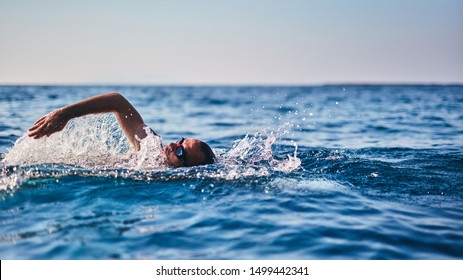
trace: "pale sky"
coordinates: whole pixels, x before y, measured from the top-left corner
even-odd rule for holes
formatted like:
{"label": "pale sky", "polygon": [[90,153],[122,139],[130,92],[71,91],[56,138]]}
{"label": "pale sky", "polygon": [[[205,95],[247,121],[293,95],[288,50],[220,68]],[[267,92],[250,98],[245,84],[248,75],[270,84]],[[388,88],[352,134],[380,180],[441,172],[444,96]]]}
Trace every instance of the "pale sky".
{"label": "pale sky", "polygon": [[0,84],[248,84],[281,84],[364,83],[463,83],[463,0],[457,0],[323,0],[316,1],[304,0],[236,0],[232,1],[204,0],[163,0],[94,1],[86,0],[0,0]]}

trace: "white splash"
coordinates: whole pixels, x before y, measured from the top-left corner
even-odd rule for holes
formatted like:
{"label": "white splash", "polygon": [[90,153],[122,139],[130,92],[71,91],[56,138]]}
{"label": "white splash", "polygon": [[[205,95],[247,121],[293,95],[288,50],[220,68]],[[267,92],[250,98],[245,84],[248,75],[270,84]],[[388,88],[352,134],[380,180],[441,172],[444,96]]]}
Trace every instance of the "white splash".
{"label": "white splash", "polygon": [[138,153],[128,141],[113,114],[104,114],[100,115],[92,115],[74,119],[70,121],[63,131],[55,133],[48,137],[43,137],[39,139],[28,138],[27,133],[17,140],[13,147],[6,155],[3,161],[8,165],[29,165],[36,164],[57,163],[78,166],[86,168],[124,168],[153,169],[162,167],[162,157],[161,138],[150,133],[141,142],[141,149]]}
{"label": "white splash", "polygon": [[285,133],[279,128],[277,132],[264,130],[256,133],[252,136],[248,134],[242,139],[235,141],[234,145],[231,149],[220,156],[220,162],[224,164],[225,169],[217,172],[214,177],[224,178],[230,180],[252,176],[260,177],[269,175],[276,171],[280,172],[289,173],[299,168],[301,164],[301,160],[297,156],[297,144],[294,143],[295,149],[293,155],[287,155],[287,159],[282,160],[275,158],[272,149],[275,142]]}
{"label": "white splash", "polygon": [[145,125],[144,129],[147,135],[147,137],[140,139],[136,137],[140,142],[140,150],[137,152],[132,154],[131,158],[126,166],[120,165],[119,167],[131,168],[139,170],[154,170],[167,167],[167,164],[165,163],[164,156],[162,148],[162,138],[152,133],[151,129]]}
{"label": "white splash", "polygon": [[297,156],[297,145],[298,144],[294,143],[295,148],[293,157],[292,155],[286,155],[288,156],[288,160],[284,161],[280,161],[274,160],[274,170],[281,171],[279,172],[289,173],[295,170],[301,166],[301,161]]}
{"label": "white splash", "polygon": [[319,191],[334,192],[341,192],[348,191],[347,187],[336,181],[326,179],[316,178],[309,180],[300,180],[288,178],[276,178],[270,182],[269,185],[272,188],[282,188],[287,190],[292,189],[299,191],[314,191],[321,192]]}
{"label": "white splash", "polygon": [[262,138],[262,133],[257,133],[253,136],[249,136],[249,133],[242,139],[235,141],[234,145],[224,156],[229,159],[233,159],[238,160],[247,164],[253,164],[262,161],[268,161],[272,159],[272,151],[271,147],[276,140],[277,139],[274,133],[270,132],[266,139]]}

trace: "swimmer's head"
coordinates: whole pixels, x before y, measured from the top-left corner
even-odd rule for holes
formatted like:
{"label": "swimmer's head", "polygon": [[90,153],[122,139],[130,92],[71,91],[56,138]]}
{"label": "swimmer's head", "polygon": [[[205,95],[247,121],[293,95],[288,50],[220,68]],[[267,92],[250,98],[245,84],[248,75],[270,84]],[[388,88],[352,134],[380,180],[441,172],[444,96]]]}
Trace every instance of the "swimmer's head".
{"label": "swimmer's head", "polygon": [[172,166],[177,167],[188,166],[186,167],[201,165],[210,164],[214,163],[215,156],[212,150],[206,143],[196,139],[185,139],[183,138],[176,143],[171,142],[163,148],[167,163]]}

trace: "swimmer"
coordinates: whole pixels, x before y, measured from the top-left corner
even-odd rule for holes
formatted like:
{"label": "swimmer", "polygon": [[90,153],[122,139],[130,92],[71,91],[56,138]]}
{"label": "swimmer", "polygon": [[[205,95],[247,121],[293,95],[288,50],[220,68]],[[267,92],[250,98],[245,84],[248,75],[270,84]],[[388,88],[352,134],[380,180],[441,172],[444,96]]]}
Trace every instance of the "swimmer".
{"label": "swimmer", "polygon": [[[95,96],[81,101],[74,104],[57,109],[40,118],[29,130],[28,136],[37,139],[45,136],[49,136],[54,133],[63,130],[69,120],[86,115],[113,112],[116,116],[118,121],[125,135],[138,152],[140,149],[140,139],[147,137],[146,126],[141,116],[128,100],[118,93],[108,93]],[[163,148],[163,154],[166,162],[173,167],[187,167],[214,163],[215,157],[214,153],[206,143],[196,139],[188,139],[182,138],[176,143],[171,142]],[[153,130],[150,131],[157,135]]]}

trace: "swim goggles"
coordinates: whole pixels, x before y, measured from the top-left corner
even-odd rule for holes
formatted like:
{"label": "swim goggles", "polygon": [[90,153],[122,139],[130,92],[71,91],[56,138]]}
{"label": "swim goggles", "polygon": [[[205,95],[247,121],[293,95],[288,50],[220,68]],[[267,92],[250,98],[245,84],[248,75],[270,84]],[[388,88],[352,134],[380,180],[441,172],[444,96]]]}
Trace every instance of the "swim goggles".
{"label": "swim goggles", "polygon": [[180,161],[181,161],[183,166],[186,166],[185,162],[186,160],[186,156],[184,147],[182,145],[185,139],[185,138],[182,137],[177,143],[177,146],[175,150],[175,154]]}

